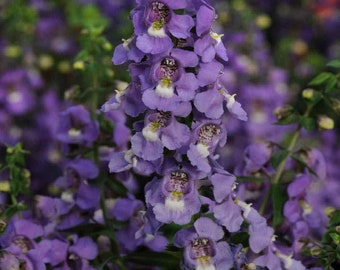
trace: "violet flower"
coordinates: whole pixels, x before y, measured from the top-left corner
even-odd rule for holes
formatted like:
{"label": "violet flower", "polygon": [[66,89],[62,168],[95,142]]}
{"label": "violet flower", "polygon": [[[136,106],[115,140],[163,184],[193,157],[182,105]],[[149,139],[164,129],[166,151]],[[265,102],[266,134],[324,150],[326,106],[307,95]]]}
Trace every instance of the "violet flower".
{"label": "violet flower", "polygon": [[198,193],[195,187],[195,183],[199,174],[190,166],[186,164],[181,164],[180,168],[177,166],[171,166],[165,169],[162,174],[163,178],[160,180],[156,178],[145,186],[145,192],[146,202],[148,206],[152,207],[156,219],[164,223],[174,222],[178,224],[184,224],[189,223],[193,214],[197,213],[200,209],[201,204]]}
{"label": "violet flower", "polygon": [[91,120],[89,112],[87,111],[85,107],[81,105],[77,105],[68,108],[60,114],[60,118],[56,136],[58,140],[64,143],[71,144],[86,145],[90,145],[97,138],[99,131],[99,127],[96,121]]}
{"label": "violet flower", "polygon": [[179,247],[184,248],[183,269],[192,269],[201,270],[205,269],[212,270],[221,270],[230,269],[233,265],[233,255],[227,242],[220,241],[224,235],[222,228],[210,219],[205,217],[202,217],[195,221],[193,227],[182,229],[175,234],[174,240],[174,244]]}

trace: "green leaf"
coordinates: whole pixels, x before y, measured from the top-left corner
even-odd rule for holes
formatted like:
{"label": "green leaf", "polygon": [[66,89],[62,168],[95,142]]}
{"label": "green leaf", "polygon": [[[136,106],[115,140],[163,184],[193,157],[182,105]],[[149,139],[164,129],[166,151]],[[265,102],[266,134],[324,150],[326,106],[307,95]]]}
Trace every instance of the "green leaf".
{"label": "green leaf", "polygon": [[300,121],[299,121],[302,126],[308,131],[316,130],[317,126],[316,120],[315,119],[311,117],[304,116],[300,118]]}
{"label": "green leaf", "polygon": [[287,199],[286,190],[283,185],[278,184],[274,184],[271,188],[272,201],[273,205],[273,226],[276,227],[280,225],[283,221],[284,219],[283,212],[283,208],[285,203]]}
{"label": "green leaf", "polygon": [[271,163],[275,170],[276,169],[277,169],[280,163],[284,160],[289,156],[289,151],[285,150],[286,149],[282,149],[277,151],[272,155],[271,159]]}
{"label": "green leaf", "polygon": [[289,114],[289,115],[282,118],[278,120],[275,124],[282,125],[288,125],[293,123],[297,121],[298,119],[298,115],[294,113],[293,113]]}
{"label": "green leaf", "polygon": [[336,88],[338,81],[335,75],[334,75],[328,79],[327,82],[325,90],[326,94],[327,93],[331,92],[336,89]]}
{"label": "green leaf", "polygon": [[171,270],[175,269],[179,269],[180,262],[182,255],[181,253],[177,252],[172,252],[166,251],[157,253],[157,252],[146,251],[142,251],[140,250],[128,255],[124,257],[124,261],[129,262],[135,263],[140,265],[151,266],[157,266],[164,267],[161,269]]}
{"label": "green leaf", "polygon": [[333,60],[328,63],[327,62],[327,66],[336,68],[340,68],[340,60]]}
{"label": "green leaf", "polygon": [[294,155],[292,155],[291,158],[293,159],[303,166],[308,169],[308,171],[316,176],[317,176],[317,173],[302,159],[298,156]]}
{"label": "green leaf", "polygon": [[231,234],[229,243],[230,242],[234,244],[241,244],[245,247],[247,247],[249,244],[249,233],[247,232],[239,232],[241,233]]}
{"label": "green leaf", "polygon": [[340,210],[339,210],[337,211],[336,211],[333,213],[329,223],[330,223],[330,226],[334,227],[340,225]]}
{"label": "green leaf", "polygon": [[114,179],[108,179],[105,184],[109,189],[117,195],[123,196],[127,196],[126,195],[128,191],[126,187],[121,183],[118,181]]}
{"label": "green leaf", "polygon": [[237,176],[237,181],[240,182],[267,182],[268,180],[267,178],[263,178],[250,176]]}
{"label": "green leaf", "polygon": [[330,236],[333,240],[336,245],[340,244],[340,234],[336,233],[331,233],[329,234]]}
{"label": "green leaf", "polygon": [[10,218],[18,212],[29,209],[29,207],[28,206],[21,203],[19,203],[15,205],[12,205],[8,207],[4,211],[0,213],[0,218],[6,217],[8,219]]}
{"label": "green leaf", "polygon": [[314,86],[323,84],[325,82],[330,78],[334,76],[335,75],[329,72],[323,72],[319,74],[309,82],[309,85],[314,85]]}

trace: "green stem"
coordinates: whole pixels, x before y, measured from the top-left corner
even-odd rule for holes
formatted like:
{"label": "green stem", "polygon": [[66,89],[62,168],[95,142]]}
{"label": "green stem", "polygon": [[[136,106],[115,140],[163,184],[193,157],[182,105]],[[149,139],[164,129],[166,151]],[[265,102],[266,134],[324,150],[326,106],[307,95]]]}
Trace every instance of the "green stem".
{"label": "green stem", "polygon": [[[92,80],[92,93],[91,97],[92,99],[91,106],[93,118],[97,119],[96,109],[98,108],[99,90],[98,72],[95,68],[95,64],[93,62],[91,72],[93,75]],[[105,201],[105,179],[100,186],[101,192],[101,198],[100,202],[104,220],[105,226],[110,230],[109,226],[110,222],[107,212],[108,213]],[[113,255],[113,259],[120,269],[124,270],[125,268],[122,259],[119,255],[118,246],[116,241],[110,237],[110,248]],[[95,142],[93,146],[93,159],[97,166],[99,165],[98,144]]]}
{"label": "green stem", "polygon": [[278,184],[284,170],[286,163],[288,159],[291,155],[301,131],[301,127],[300,124],[294,133],[287,148],[288,154],[280,163],[274,176],[272,179],[271,183],[274,184]]}
{"label": "green stem", "polygon": [[[299,124],[292,136],[288,145],[287,149],[288,153],[286,157],[282,160],[278,166],[276,172],[271,181],[271,185],[277,185],[279,182],[287,162],[287,161],[293,152],[294,149],[301,132],[302,126]],[[270,190],[272,189],[269,189],[261,206],[259,212],[262,216],[269,202],[270,198]],[[313,107],[314,106],[308,106],[303,116],[309,116],[310,113]]]}

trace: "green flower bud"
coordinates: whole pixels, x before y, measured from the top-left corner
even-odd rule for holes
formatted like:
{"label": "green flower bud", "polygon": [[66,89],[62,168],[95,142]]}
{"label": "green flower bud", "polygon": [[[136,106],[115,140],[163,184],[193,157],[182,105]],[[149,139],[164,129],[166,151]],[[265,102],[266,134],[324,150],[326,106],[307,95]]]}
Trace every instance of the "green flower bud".
{"label": "green flower bud", "polygon": [[314,90],[310,88],[303,90],[302,94],[303,98],[307,99],[308,100],[312,100],[315,94],[315,90]]}
{"label": "green flower bud", "polygon": [[79,70],[83,70],[85,69],[85,65],[83,61],[76,61],[75,63],[74,61],[73,67],[74,69]]}
{"label": "green flower bud", "polygon": [[319,116],[318,121],[318,125],[321,130],[330,130],[334,128],[334,120],[331,118],[327,116],[323,115],[321,116]]}

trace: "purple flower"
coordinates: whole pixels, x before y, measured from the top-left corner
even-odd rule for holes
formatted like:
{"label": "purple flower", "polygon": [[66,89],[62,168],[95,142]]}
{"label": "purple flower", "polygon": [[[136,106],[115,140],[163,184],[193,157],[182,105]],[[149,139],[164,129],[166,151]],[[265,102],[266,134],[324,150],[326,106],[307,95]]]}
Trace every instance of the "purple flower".
{"label": "purple flower", "polygon": [[52,266],[56,266],[64,262],[67,258],[67,251],[69,246],[68,242],[57,239],[53,239],[51,240],[47,239],[43,239],[38,243],[37,248],[43,259],[43,262],[46,263],[50,264]]}
{"label": "purple flower", "polygon": [[192,165],[198,167],[201,171],[205,172],[209,172],[211,168],[209,164],[208,157],[213,154],[218,144],[221,148],[225,144],[226,140],[226,133],[224,128],[216,121],[202,121],[194,124],[193,129],[191,143],[188,150],[187,154],[190,161]]}
{"label": "purple flower", "polygon": [[191,219],[192,215],[199,211],[201,204],[198,193],[195,187],[195,183],[197,180],[198,175],[192,167],[182,163],[179,169],[178,166],[171,166],[163,171],[163,178],[160,180],[156,178],[145,186],[145,191],[146,203],[151,206],[155,215],[156,219],[164,223],[174,222],[178,224],[187,224]]}
{"label": "purple flower", "polygon": [[242,210],[240,206],[235,203],[232,197],[233,196],[228,196],[228,197],[225,201],[220,204],[216,205],[213,210],[214,216],[217,220],[219,224],[223,225],[229,232],[235,232],[239,231],[244,220],[242,216]]}
{"label": "purple flower", "polygon": [[[180,148],[185,145],[189,141],[190,135],[190,129],[186,125],[179,123],[171,112],[157,111],[150,111],[145,117],[144,123],[144,127],[141,133],[143,136],[142,138],[138,132],[132,139],[132,149],[137,156],[141,157],[146,160],[153,160],[158,159],[163,155],[155,156],[155,153],[159,152],[161,155],[163,150],[163,146],[170,150],[175,150]],[[139,139],[137,141],[136,137],[137,135]],[[155,149],[156,146],[157,152]]]}
{"label": "purple flower", "polygon": [[137,48],[136,45],[136,38],[135,36],[123,41],[123,43],[119,45],[115,48],[113,56],[112,61],[115,65],[119,65],[124,63],[130,60],[130,61],[139,62],[141,61],[144,55],[144,53]]}
{"label": "purple flower", "polygon": [[199,84],[202,87],[216,82],[218,78],[222,73],[223,69],[223,65],[217,61],[215,60],[210,61],[212,62],[206,63],[200,63],[198,72],[197,77]]}
{"label": "purple flower", "polygon": [[298,197],[304,196],[305,193],[310,184],[310,178],[308,174],[302,174],[298,176],[289,184],[287,191],[290,198],[291,197]]}
{"label": "purple flower", "polygon": [[197,110],[205,114],[206,117],[213,119],[220,119],[225,112],[224,103],[226,104],[226,107],[231,114],[237,118],[244,121],[247,120],[247,115],[245,111],[244,111],[239,103],[235,101],[235,95],[230,95],[223,87],[219,87],[216,83],[212,87],[205,91],[200,92],[195,96],[194,103]]}
{"label": "purple flower", "polygon": [[222,60],[227,61],[228,59],[225,47],[220,38],[224,35],[219,35],[213,32],[210,32],[210,33],[197,40],[194,45],[194,50],[197,55],[201,56],[201,61],[205,63],[211,62],[216,56],[220,57]]}
{"label": "purple flower", "polygon": [[277,270],[282,269],[280,259],[272,252],[272,248],[270,247],[269,247],[264,255],[258,257],[252,262],[255,264],[259,266],[267,267],[270,270]]}
{"label": "purple flower", "polygon": [[44,232],[41,226],[27,219],[12,219],[10,223],[7,226],[4,232],[0,238],[0,244],[3,249],[14,255],[18,258],[24,261],[28,270],[44,270],[45,268],[41,255],[37,251],[36,247],[35,238],[43,236]]}
{"label": "purple flower", "polygon": [[193,227],[182,229],[175,234],[174,243],[177,247],[185,248],[183,261],[184,269],[194,269],[201,270],[205,269],[214,270],[212,269],[221,270],[230,269],[233,265],[233,255],[229,246],[226,242],[220,241],[224,235],[222,227],[221,227],[208,218],[202,217],[195,221]]}
{"label": "purple flower", "polygon": [[32,74],[22,69],[17,70],[9,71],[3,74],[0,78],[0,105],[4,107],[9,113],[16,115],[22,115],[29,112],[35,104],[34,94],[34,90],[41,86],[41,80],[36,74]]}
{"label": "purple flower", "polygon": [[19,260],[16,256],[9,252],[5,251],[2,251],[0,257],[0,269],[5,270],[11,270],[20,269]]}
{"label": "purple flower", "polygon": [[185,0],[180,2],[167,0],[160,1],[148,0],[139,0],[137,8],[132,11],[132,15],[135,32],[137,36],[137,40],[136,44],[139,49],[145,53],[158,54],[167,51],[173,47],[173,44],[170,37],[172,35],[177,38],[182,38],[184,39],[190,36],[190,31],[194,24],[193,19],[188,15],[178,15],[172,10],[177,9],[183,9],[187,4]]}
{"label": "purple flower", "polygon": [[173,49],[168,56],[164,56],[156,58],[150,72],[150,76],[152,80],[151,88],[146,89],[143,94],[143,101],[146,106],[152,109],[155,109],[167,111],[175,111],[181,102],[187,102],[193,99],[196,91],[198,88],[198,83],[195,75],[184,71],[184,68],[189,67],[195,67],[198,63],[198,59],[195,53],[180,49]]}
{"label": "purple flower", "polygon": [[135,155],[131,149],[130,150],[119,152],[112,152],[111,157],[109,164],[109,168],[110,172],[115,172],[117,173],[127,171],[131,169],[135,172],[142,175],[149,175],[157,171],[160,167],[163,161],[163,157],[152,161],[148,161]]}
{"label": "purple flower", "polygon": [[57,139],[64,143],[71,144],[90,145],[97,138],[99,131],[98,123],[96,121],[92,121],[89,113],[84,106],[80,105],[70,107],[64,111],[60,115],[59,124],[57,130]]}
{"label": "purple flower", "polygon": [[297,200],[289,200],[285,203],[284,208],[284,212],[283,210],[284,215],[287,219],[289,222],[294,223],[301,218],[302,212],[303,212],[301,206]]}
{"label": "purple flower", "polygon": [[117,239],[119,240],[124,250],[124,249],[130,252],[135,250],[138,246],[143,245],[148,247],[154,251],[161,251],[165,249],[168,243],[167,239],[163,236],[158,234],[157,231],[161,224],[160,222],[156,221],[152,213],[148,211],[145,211],[144,204],[140,201],[133,198],[127,198],[125,199],[119,199],[115,204],[113,210],[113,215],[117,220],[122,221],[129,221],[129,225],[121,229],[116,232]]}
{"label": "purple flower", "polygon": [[209,178],[213,186],[214,197],[216,202],[219,203],[223,201],[230,194],[235,183],[236,177],[228,172],[223,170],[219,170],[215,169],[215,171]]}
{"label": "purple flower", "polygon": [[236,203],[242,208],[243,212],[243,216],[245,220],[249,223],[249,234],[250,232],[249,245],[253,252],[258,253],[267,247],[272,243],[272,239],[274,231],[272,228],[267,225],[266,219],[259,214],[255,209],[251,207],[251,204],[247,204],[241,201],[236,199]]}

